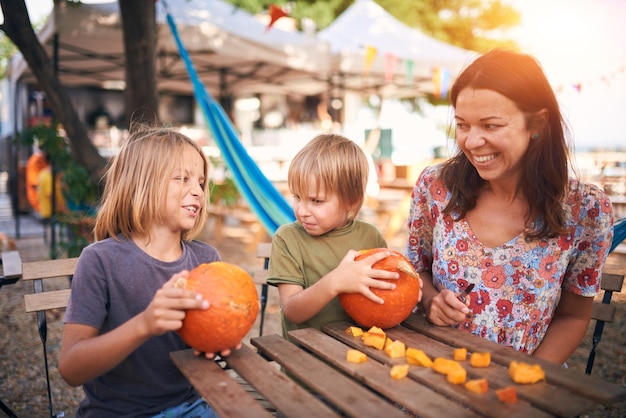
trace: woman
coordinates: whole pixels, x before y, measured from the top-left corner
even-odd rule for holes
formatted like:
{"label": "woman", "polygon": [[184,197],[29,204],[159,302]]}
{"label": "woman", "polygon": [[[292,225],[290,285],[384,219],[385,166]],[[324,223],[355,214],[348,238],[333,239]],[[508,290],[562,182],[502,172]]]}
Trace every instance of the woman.
{"label": "woman", "polygon": [[[495,49],[478,58],[461,73],[451,89],[451,101],[454,108],[458,154],[439,166],[426,168],[415,185],[410,213],[407,254],[424,281],[423,309],[429,321],[439,326],[457,326],[479,336],[556,363],[566,361],[583,338],[590,319],[593,297],[600,289],[601,270],[611,245],[613,215],[610,201],[598,187],[569,178],[569,156],[566,140],[566,129],[554,94],[539,64],[531,56]],[[459,296],[470,285],[474,285],[465,304]]]}

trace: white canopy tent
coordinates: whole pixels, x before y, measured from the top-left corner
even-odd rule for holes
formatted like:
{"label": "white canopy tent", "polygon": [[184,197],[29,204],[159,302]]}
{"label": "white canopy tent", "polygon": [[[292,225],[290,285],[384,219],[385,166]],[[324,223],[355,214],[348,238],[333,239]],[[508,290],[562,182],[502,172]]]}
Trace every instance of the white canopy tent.
{"label": "white canopy tent", "polygon": [[[437,40],[427,36],[418,30],[407,26],[397,20],[372,0],[357,0],[354,4],[345,11],[329,26],[318,33],[318,38],[329,43],[335,60],[333,66],[336,74],[333,84],[340,84],[347,91],[357,91],[375,93],[385,97],[414,97],[429,92],[433,93],[433,69],[445,71],[453,78],[463,66],[470,61],[474,53]],[[367,53],[373,54],[375,49],[375,58],[367,64]]]}
{"label": "white canopy tent", "polygon": [[[329,67],[328,45],[300,32],[288,32],[273,26],[268,32],[265,24],[252,15],[221,0],[166,0],[182,39],[203,81],[211,93],[217,96],[222,94],[291,93],[306,95],[316,94],[326,89],[326,80]],[[120,88],[124,79],[124,57],[121,25],[118,1],[108,3],[74,5],[64,2],[57,4],[38,36],[52,58],[56,40],[58,47],[58,73],[63,85],[69,87],[83,87]],[[166,22],[163,2],[157,1],[158,38],[157,55],[158,91],[191,94],[192,87]],[[11,79],[29,83],[36,83],[22,57],[18,55],[11,64],[8,75]]]}

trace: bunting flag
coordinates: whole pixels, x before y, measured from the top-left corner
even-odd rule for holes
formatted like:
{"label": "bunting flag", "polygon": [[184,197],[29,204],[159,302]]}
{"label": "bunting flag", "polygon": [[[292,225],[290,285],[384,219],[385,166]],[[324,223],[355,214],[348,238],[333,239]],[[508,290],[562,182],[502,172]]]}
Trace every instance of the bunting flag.
{"label": "bunting flag", "polygon": [[277,20],[288,15],[283,9],[278,6],[274,4],[270,4],[269,9],[270,21],[267,26],[265,32],[269,31],[272,26],[274,25]]}
{"label": "bunting flag", "polygon": [[406,60],[406,85],[409,86],[413,84],[413,72],[414,64],[413,60]]}
{"label": "bunting flag", "polygon": [[434,96],[441,99],[445,99],[447,96],[450,83],[450,71],[444,68],[438,67],[433,68],[433,92]]}
{"label": "bunting flag", "polygon": [[368,45],[367,47],[366,45],[366,50],[364,66],[364,73],[365,75],[369,74],[369,71],[376,57],[378,51],[375,47]]}
{"label": "bunting flag", "polygon": [[385,79],[384,77],[385,82],[392,82],[396,67],[399,61],[398,57],[391,53],[387,53],[385,56]]}

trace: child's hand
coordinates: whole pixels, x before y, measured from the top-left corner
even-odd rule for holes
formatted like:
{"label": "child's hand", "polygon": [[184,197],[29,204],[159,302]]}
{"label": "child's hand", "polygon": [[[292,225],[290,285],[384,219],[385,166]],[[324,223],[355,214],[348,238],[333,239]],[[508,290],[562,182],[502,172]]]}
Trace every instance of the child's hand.
{"label": "child's hand", "polygon": [[188,309],[209,309],[209,302],[203,299],[198,293],[175,286],[176,281],[181,278],[187,278],[189,273],[185,270],[175,275],[158,290],[153,299],[142,315],[148,335],[155,336],[161,335],[169,331],[176,331],[182,327],[182,322]]}
{"label": "child's hand", "polygon": [[[231,354],[233,349],[235,350],[239,350],[242,346],[241,342],[238,344],[234,347],[235,348],[223,350],[219,353],[221,357],[225,357],[230,355]],[[205,357],[209,359],[211,359],[215,357],[216,353],[204,353]],[[194,349],[194,353],[195,355],[199,355],[203,354],[202,352]]]}
{"label": "child's hand", "polygon": [[359,251],[350,250],[332,273],[332,280],[334,280],[337,287],[337,293],[360,293],[374,302],[382,304],[384,300],[373,293],[369,287],[390,290],[395,289],[396,284],[383,281],[377,279],[399,279],[399,273],[383,270],[373,269],[372,265],[388,256],[392,253],[386,252],[375,253],[355,262],[355,258],[359,255]]}

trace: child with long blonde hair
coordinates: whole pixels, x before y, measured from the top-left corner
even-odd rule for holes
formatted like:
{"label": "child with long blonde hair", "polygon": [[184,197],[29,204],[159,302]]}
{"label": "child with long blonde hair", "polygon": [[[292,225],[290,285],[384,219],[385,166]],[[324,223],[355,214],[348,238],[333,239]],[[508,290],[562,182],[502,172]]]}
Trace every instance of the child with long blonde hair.
{"label": "child with long blonde hair", "polygon": [[[187,309],[210,309],[209,303],[193,292],[173,286],[177,279],[188,276],[188,271],[201,264],[219,260],[220,256],[214,246],[191,239],[203,228],[206,217],[208,162],[200,147],[189,138],[170,129],[152,128],[132,133],[110,165],[105,177],[105,188],[95,225],[95,242],[82,251],[73,279],[71,295],[64,319],[64,330],[59,365],[61,376],[72,386],[82,385],[86,395],[76,412],[77,417],[167,416],[212,417],[216,415],[169,359],[169,352],[188,348],[175,331],[181,327]],[[228,355],[231,350],[225,350],[221,355]],[[206,353],[207,358],[213,357],[214,353]]]}

